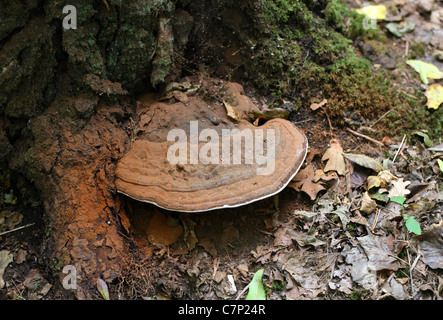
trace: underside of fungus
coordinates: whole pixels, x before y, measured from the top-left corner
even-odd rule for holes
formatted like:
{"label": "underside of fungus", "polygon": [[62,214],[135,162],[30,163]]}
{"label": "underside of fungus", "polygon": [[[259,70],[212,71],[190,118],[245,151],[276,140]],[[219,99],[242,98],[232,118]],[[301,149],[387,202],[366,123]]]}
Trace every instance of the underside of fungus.
{"label": "underside of fungus", "polygon": [[[232,83],[216,82],[212,87],[203,91],[217,90],[222,103],[208,103],[192,89],[192,93],[175,90],[167,94],[170,98],[161,101],[150,96],[140,99],[139,108],[139,119],[135,140],[126,156],[119,161],[116,172],[116,187],[119,192],[139,201],[150,203],[167,210],[185,212],[198,212],[242,206],[271,196],[281,191],[292,179],[300,168],[307,154],[308,142],[304,135],[289,121],[282,119],[273,119],[260,126],[253,125],[250,121],[249,114],[258,109],[244,93],[240,85]],[[238,119],[229,118],[227,105],[234,109],[238,115]]]}

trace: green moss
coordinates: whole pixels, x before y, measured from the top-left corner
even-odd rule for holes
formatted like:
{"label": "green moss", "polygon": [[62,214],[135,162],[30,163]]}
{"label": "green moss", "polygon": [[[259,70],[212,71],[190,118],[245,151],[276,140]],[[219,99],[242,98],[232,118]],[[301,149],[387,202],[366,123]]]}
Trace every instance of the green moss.
{"label": "green moss", "polygon": [[300,69],[303,63],[303,51],[296,41],[278,37],[279,38],[269,38],[260,43],[256,49],[257,53],[248,63],[247,68],[256,75],[255,82],[259,88],[272,94],[277,97],[287,96],[290,92],[290,87],[294,84],[292,80],[300,73]]}
{"label": "green moss", "polygon": [[[332,27],[341,32],[348,37],[353,39],[357,37],[363,37],[367,39],[378,38],[382,35],[378,27],[374,29],[364,27],[364,16],[359,14],[355,11],[347,8],[342,0],[332,0],[328,2],[324,12],[325,21]],[[350,21],[347,25],[346,21]]]}
{"label": "green moss", "polygon": [[329,25],[333,26],[339,30],[344,31],[347,29],[345,22],[350,16],[350,12],[342,2],[338,0],[330,0],[324,11],[324,16],[326,21]]}
{"label": "green moss", "polygon": [[412,58],[422,57],[425,56],[426,52],[426,44],[423,42],[412,42],[411,45],[411,49],[410,54]]}
{"label": "green moss", "polygon": [[311,11],[307,7],[304,1],[298,0],[262,0],[263,16],[264,20],[273,31],[277,31],[276,27],[283,23],[288,23],[289,20],[295,16],[299,17],[298,22],[299,26],[308,27],[313,21],[313,16]]}

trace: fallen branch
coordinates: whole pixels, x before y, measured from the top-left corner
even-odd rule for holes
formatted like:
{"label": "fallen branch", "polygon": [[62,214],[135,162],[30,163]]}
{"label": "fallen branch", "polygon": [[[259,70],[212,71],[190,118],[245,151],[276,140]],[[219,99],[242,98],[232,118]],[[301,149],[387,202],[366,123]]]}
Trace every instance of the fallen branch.
{"label": "fallen branch", "polygon": [[385,145],[381,142],[372,138],[357,132],[349,128],[346,129],[346,130],[351,133],[355,135],[366,139],[378,145],[383,146]]}

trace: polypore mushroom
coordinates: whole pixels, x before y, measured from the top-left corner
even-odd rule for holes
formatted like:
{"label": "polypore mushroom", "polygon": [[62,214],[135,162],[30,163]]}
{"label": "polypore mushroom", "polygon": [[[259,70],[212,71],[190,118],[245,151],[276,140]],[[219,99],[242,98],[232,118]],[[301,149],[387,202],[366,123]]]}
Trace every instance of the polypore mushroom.
{"label": "polypore mushroom", "polygon": [[[277,194],[289,183],[299,170],[307,154],[308,144],[306,137],[289,121],[282,119],[273,119],[258,127],[246,121],[236,123],[226,118],[226,111],[221,104],[211,106],[206,112],[206,116],[197,120],[187,117],[192,114],[191,108],[197,108],[202,115],[202,106],[208,106],[196,97],[188,97],[186,105],[181,102],[174,103],[172,108],[164,103],[160,106],[162,111],[175,119],[169,130],[175,129],[172,139],[165,139],[163,133],[163,142],[157,134],[150,140],[143,134],[144,138],[134,142],[130,150],[118,163],[116,173],[116,187],[119,192],[139,201],[147,202],[168,210],[183,212],[198,212],[242,206]],[[221,124],[215,125],[207,120],[214,116],[221,117]],[[149,104],[149,110],[160,110],[159,105],[152,100]],[[181,115],[182,125],[176,123],[180,117],[174,118],[171,113]],[[157,126],[156,120],[154,115],[150,121],[150,125]],[[155,127],[145,131],[152,133]],[[187,129],[181,133],[180,126]],[[235,98],[232,104],[236,104]]]}

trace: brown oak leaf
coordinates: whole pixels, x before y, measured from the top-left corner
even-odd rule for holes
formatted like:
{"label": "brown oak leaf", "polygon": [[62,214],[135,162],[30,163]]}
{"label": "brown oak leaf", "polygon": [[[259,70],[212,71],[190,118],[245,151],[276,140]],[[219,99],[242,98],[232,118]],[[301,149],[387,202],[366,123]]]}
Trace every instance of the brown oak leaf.
{"label": "brown oak leaf", "polygon": [[344,175],[346,167],[345,162],[343,155],[343,149],[340,144],[338,140],[332,139],[330,142],[330,147],[326,151],[322,158],[322,161],[328,160],[324,169],[322,170],[325,172],[332,171],[336,171],[340,175]]}
{"label": "brown oak leaf", "polygon": [[311,163],[306,168],[302,169],[293,179],[288,186],[298,191],[302,191],[309,195],[312,200],[315,200],[318,192],[325,189],[322,184],[314,182],[314,169]]}

